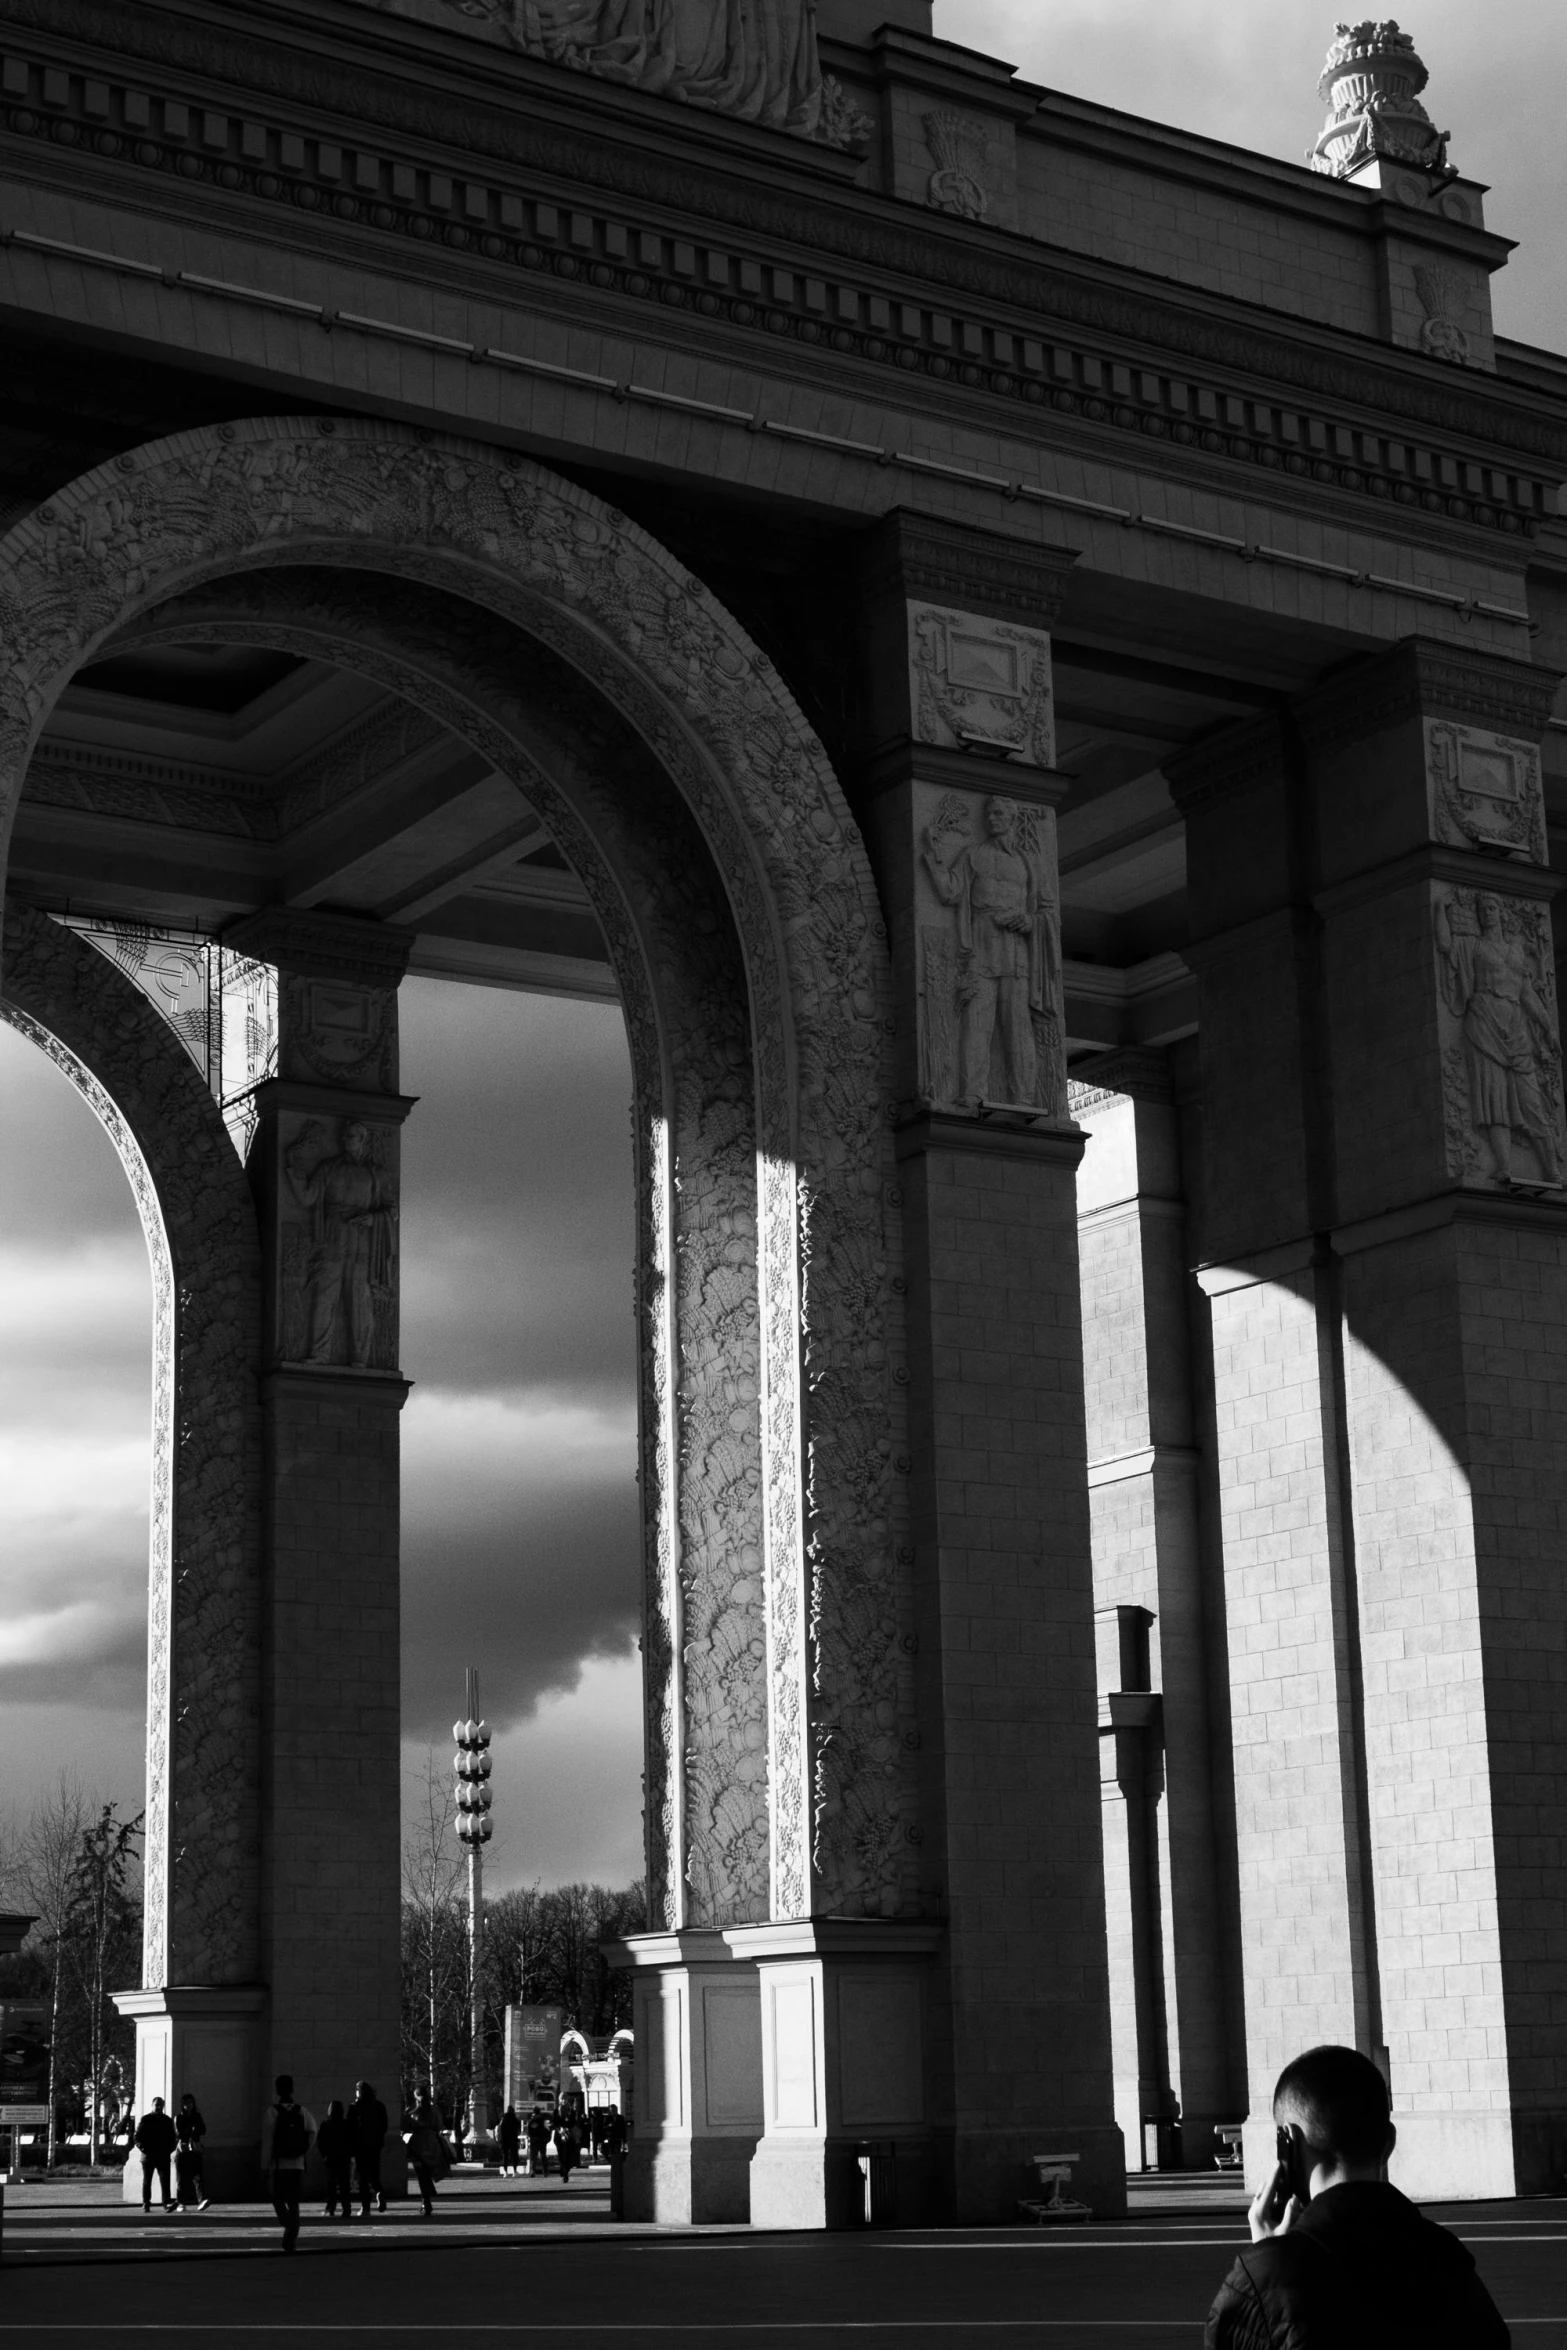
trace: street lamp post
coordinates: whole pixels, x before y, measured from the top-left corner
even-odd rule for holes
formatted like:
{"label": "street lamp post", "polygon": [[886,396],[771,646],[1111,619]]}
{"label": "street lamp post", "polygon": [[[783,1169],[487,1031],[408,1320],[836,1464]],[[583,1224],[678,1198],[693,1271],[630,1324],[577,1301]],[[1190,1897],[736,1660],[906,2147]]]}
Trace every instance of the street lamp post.
{"label": "street lamp post", "polygon": [[454,1724],[457,1830],[468,1856],[468,1928],[470,1979],[470,2088],[468,2140],[475,2149],[488,2122],[484,2085],[482,1964],[483,1960],[483,1846],[492,1836],[490,1777],[492,1770],[489,1727],[478,1715],[478,1682],[475,1668],[467,1669],[466,1718]]}

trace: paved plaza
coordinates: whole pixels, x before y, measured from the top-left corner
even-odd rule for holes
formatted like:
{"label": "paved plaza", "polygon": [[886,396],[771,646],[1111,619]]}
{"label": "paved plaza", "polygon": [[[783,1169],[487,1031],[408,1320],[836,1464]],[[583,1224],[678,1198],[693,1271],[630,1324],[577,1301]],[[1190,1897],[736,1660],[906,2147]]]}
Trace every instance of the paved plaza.
{"label": "paved plaza", "polygon": [[[390,2214],[367,2227],[308,2222],[297,2259],[281,2258],[270,2213],[252,2203],[166,2220],[119,2204],[114,2187],[8,2191],[0,2335],[93,2343],[157,2332],[199,2344],[243,2336],[257,2347],[386,2337],[568,2340],[623,2350],[688,2338],[716,2350],[809,2340],[812,2350],[870,2342],[945,2350],[1039,2342],[1055,2350],[1192,2350],[1215,2286],[1246,2231],[1240,2199],[1220,2181],[1134,2191],[1128,2221],[1059,2229],[767,2236],[743,2229],[668,2230],[611,2223],[601,2174],[561,2187],[554,2182],[456,2181],[433,2219]],[[1567,2198],[1433,2209],[1459,2230],[1525,2350],[1567,2350]]]}

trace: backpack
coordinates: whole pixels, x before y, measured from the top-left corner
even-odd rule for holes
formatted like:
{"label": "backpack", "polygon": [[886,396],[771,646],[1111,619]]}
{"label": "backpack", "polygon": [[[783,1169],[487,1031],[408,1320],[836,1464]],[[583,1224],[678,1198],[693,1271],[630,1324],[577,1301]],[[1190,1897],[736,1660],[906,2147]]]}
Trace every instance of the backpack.
{"label": "backpack", "polygon": [[274,2165],[303,2158],[307,2148],[307,2134],[303,2111],[297,2103],[278,2105],[275,2115],[272,2152]]}

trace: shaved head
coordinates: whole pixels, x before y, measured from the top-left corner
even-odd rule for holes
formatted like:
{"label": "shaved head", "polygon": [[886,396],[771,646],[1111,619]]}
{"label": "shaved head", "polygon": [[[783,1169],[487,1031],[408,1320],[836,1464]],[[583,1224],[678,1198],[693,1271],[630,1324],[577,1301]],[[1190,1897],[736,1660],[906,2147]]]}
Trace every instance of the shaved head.
{"label": "shaved head", "polygon": [[1275,2121],[1281,2126],[1296,2125],[1312,2154],[1358,2165],[1378,2163],[1387,2152],[1392,2130],[1389,2092],[1382,2074],[1368,2058],[1351,2048],[1326,2044],[1305,2052],[1284,2069],[1275,2088],[1273,2106]]}

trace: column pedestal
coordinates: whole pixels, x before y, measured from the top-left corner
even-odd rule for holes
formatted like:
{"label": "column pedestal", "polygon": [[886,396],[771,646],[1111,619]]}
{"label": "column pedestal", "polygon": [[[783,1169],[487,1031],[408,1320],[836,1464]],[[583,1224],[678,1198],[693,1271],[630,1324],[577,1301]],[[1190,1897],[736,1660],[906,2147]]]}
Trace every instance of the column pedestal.
{"label": "column pedestal", "polygon": [[[203,2181],[205,2194],[224,2203],[253,2197],[258,2192],[261,2118],[264,2107],[261,2055],[262,2021],[268,1998],[264,1987],[177,1986],[160,1990],[131,1990],[112,1994],[118,2011],[136,2023],[135,2113],[139,2119],[161,2095],[172,2118],[184,2094],[194,2094],[206,2125]],[[121,2197],[129,2204],[142,2201],[141,2158],[133,2149],[125,2168]]]}
{"label": "column pedestal", "polygon": [[745,2222],[751,2216],[750,2165],[764,2121],[760,2011],[756,1968],[731,1948],[736,1929],[705,1929],[634,1937],[612,1947],[611,1964],[634,1967],[633,2007],[636,2054],[632,2138],[625,2165],[622,2217],[666,2225]]}
{"label": "column pedestal", "polygon": [[917,2225],[928,2215],[933,2169],[931,2120],[925,2074],[930,1961],[945,1937],[940,1925],[828,1919],[732,1928],[727,1939],[754,1965],[759,1987],[765,2128],[750,2165],[750,2216],[755,2226],[779,2229],[849,2228],[868,2223]]}

